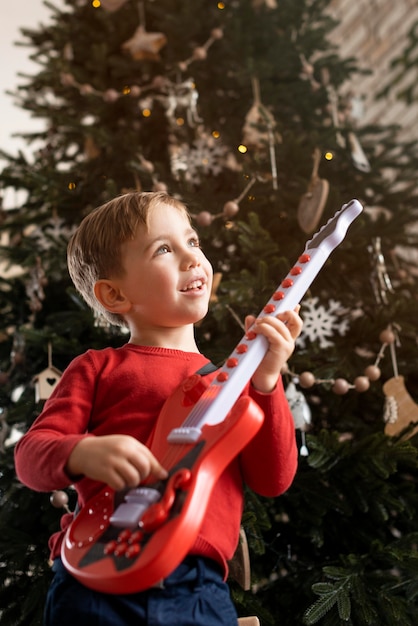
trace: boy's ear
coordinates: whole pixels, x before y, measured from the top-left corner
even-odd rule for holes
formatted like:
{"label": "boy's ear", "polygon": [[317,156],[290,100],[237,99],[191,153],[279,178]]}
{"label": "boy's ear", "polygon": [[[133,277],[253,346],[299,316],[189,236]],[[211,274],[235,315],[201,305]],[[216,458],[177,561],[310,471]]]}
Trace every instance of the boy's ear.
{"label": "boy's ear", "polygon": [[106,279],[99,279],[94,286],[94,292],[97,299],[106,310],[112,313],[121,314],[128,312],[132,305],[114,281]]}

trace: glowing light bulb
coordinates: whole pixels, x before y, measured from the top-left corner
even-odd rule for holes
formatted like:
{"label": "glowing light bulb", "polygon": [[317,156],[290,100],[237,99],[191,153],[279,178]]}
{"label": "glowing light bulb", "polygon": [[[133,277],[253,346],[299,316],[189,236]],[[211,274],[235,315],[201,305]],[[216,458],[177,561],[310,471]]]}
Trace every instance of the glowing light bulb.
{"label": "glowing light bulb", "polygon": [[238,146],[238,151],[243,154],[245,154],[247,151],[248,150],[246,146],[242,144]]}
{"label": "glowing light bulb", "polygon": [[220,137],[220,133],[218,131],[214,130],[215,131],[211,131],[213,132],[211,133],[214,138],[217,139]]}
{"label": "glowing light bulb", "polygon": [[217,5],[218,9],[223,10],[225,7],[225,3],[221,2],[217,2],[219,3]]}
{"label": "glowing light bulb", "polygon": [[70,190],[74,190],[76,187],[76,183],[72,182],[71,181],[68,185],[68,189]]}
{"label": "glowing light bulb", "polygon": [[95,8],[99,8],[101,5],[101,4],[100,0],[93,0],[92,2],[92,6]]}
{"label": "glowing light bulb", "polygon": [[150,117],[151,115],[151,110],[147,108],[146,108],[142,110],[142,113],[143,117]]}
{"label": "glowing light bulb", "polygon": [[324,156],[326,160],[331,161],[334,157],[333,153],[329,151],[327,151]]}

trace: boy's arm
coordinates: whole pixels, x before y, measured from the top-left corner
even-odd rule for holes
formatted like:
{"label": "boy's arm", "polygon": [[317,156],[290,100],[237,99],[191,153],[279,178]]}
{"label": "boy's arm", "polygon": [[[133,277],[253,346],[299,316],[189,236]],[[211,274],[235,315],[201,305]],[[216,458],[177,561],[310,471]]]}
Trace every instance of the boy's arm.
{"label": "boy's arm", "polygon": [[96,384],[97,374],[94,362],[87,353],[73,361],[65,371],[51,398],[46,403],[43,411],[15,448],[15,465],[18,478],[27,486],[37,491],[48,491],[66,487],[84,476],[104,483],[116,490],[136,486],[151,473],[158,478],[165,479],[167,474],[152,454],[149,449],[134,438],[125,434],[112,434],[98,436],[88,433],[93,404],[96,393]]}
{"label": "boy's arm", "polygon": [[60,381],[38,417],[25,435],[20,439],[15,448],[15,466],[18,477],[26,486],[37,491],[47,491],[63,488],[71,484],[75,479],[66,472],[66,462],[71,452],[79,441],[89,436],[87,432],[95,389],[95,369],[87,354],[73,360],[64,372]]}
{"label": "boy's arm", "polygon": [[254,399],[264,412],[264,421],[260,430],[240,454],[240,463],[244,481],[254,492],[267,497],[275,497],[287,490],[290,486],[296,473],[298,454],[296,441],[294,421],[283,388],[282,380],[280,378],[274,391],[269,394],[260,393],[250,385],[247,393]]}
{"label": "boy's arm", "polygon": [[241,454],[240,457],[244,479],[248,486],[259,494],[272,497],[284,492],[291,484],[297,468],[297,452],[294,422],[284,391],[280,372],[294,350],[296,339],[302,328],[302,321],[298,314],[300,306],[293,311],[287,311],[275,317],[269,316],[255,320],[250,315],[246,320],[246,326],[266,337],[269,343],[268,351],[255,372],[249,386],[249,394],[261,407],[265,416],[261,429]]}

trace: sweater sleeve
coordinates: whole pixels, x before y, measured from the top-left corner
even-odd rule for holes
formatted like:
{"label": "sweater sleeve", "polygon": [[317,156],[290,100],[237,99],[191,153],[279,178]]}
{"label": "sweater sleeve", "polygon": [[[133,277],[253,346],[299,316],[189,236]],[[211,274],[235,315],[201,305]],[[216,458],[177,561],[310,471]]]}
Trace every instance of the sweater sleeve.
{"label": "sweater sleeve", "polygon": [[55,390],[45,404],[42,412],[25,435],[20,439],[15,448],[15,467],[19,480],[31,489],[38,491],[48,491],[67,487],[74,482],[74,477],[69,476],[65,469],[68,457],[76,444],[87,435],[87,429],[95,393],[95,369],[91,356],[87,353],[74,359],[65,371]]}
{"label": "sweater sleeve", "polygon": [[264,421],[258,433],[245,448],[240,455],[241,468],[244,480],[251,489],[260,495],[270,497],[276,497],[289,488],[295,475],[297,467],[297,449],[294,422],[283,388],[282,380],[280,379],[274,391],[269,394],[259,392],[249,385],[248,394],[260,407],[264,413]]}

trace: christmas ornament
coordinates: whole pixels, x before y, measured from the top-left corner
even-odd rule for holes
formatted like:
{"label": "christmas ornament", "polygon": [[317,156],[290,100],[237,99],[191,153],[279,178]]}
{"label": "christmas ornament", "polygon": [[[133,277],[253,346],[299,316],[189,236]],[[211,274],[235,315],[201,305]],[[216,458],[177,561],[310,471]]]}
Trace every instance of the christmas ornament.
{"label": "christmas ornament", "polygon": [[222,217],[227,220],[231,219],[239,212],[239,204],[250,189],[259,178],[255,176],[250,179],[250,180],[240,195],[236,198],[225,203],[222,212],[216,215],[211,214],[207,211],[203,211],[196,215],[191,216],[195,218],[199,226],[208,226],[217,218]]}
{"label": "christmas ornament", "polygon": [[41,372],[33,379],[35,390],[35,401],[37,402],[47,400],[51,395],[58,383],[62,375],[62,372],[52,365],[52,349],[51,344],[48,344],[48,367]]}
{"label": "christmas ornament", "polygon": [[374,295],[378,304],[388,304],[388,299],[387,294],[394,292],[391,281],[386,268],[385,258],[384,258],[381,247],[381,237],[377,237],[372,240],[372,245],[367,248],[370,254],[372,267],[371,280]]}
{"label": "christmas ornament", "polygon": [[295,427],[301,431],[302,437],[302,445],[299,453],[303,456],[308,456],[308,451],[305,439],[305,432],[311,423],[311,411],[303,393],[298,391],[294,382],[289,382],[286,388],[285,393],[294,421]]}
{"label": "christmas ornament", "polygon": [[189,78],[181,83],[177,84],[167,80],[164,83],[164,87],[165,95],[156,97],[164,106],[167,119],[173,127],[177,126],[177,112],[180,108],[185,109],[187,122],[191,128],[204,121],[199,116],[197,111],[198,93],[193,78]]}
{"label": "christmas ornament", "polygon": [[308,61],[304,55],[300,53],[300,59],[302,67],[302,70],[299,77],[303,80],[308,80],[311,85],[312,91],[317,91],[321,86],[319,82],[314,78],[314,65]]}
{"label": "christmas ornament", "polygon": [[129,53],[134,60],[142,60],[159,61],[160,59],[159,51],[166,45],[167,39],[164,33],[156,32],[147,32],[141,24],[136,30],[131,38],[122,44],[122,50]]}
{"label": "christmas ornament", "polygon": [[242,131],[242,142],[245,146],[257,150],[261,150],[268,146],[270,161],[273,186],[275,190],[278,188],[277,179],[277,167],[275,151],[275,141],[281,143],[282,139],[280,135],[274,131],[276,123],[272,114],[261,102],[259,81],[256,77],[252,77],[253,103],[245,118],[245,122]]}
{"label": "christmas ornament", "polygon": [[326,88],[328,96],[331,117],[336,134],[336,141],[338,145],[342,148],[346,148],[346,142],[341,132],[340,127],[340,117],[338,107],[338,96],[336,91],[329,81],[329,73],[327,68],[322,68],[322,72],[321,75],[322,79],[322,83]]}
{"label": "christmas ornament", "polygon": [[72,513],[68,506],[69,498],[66,492],[61,490],[56,490],[52,492],[50,498],[50,502],[54,508],[64,508],[67,513]]}
{"label": "christmas ornament", "polygon": [[178,63],[178,66],[181,71],[185,72],[190,64],[194,61],[206,60],[208,51],[212,44],[223,37],[223,32],[221,28],[215,28],[211,31],[211,35],[209,38],[202,46],[198,46],[194,48],[193,52],[191,57]]}
{"label": "christmas ornament", "polygon": [[323,305],[318,305],[319,297],[305,299],[302,304],[302,308],[304,323],[301,334],[297,340],[297,346],[302,349],[306,348],[307,341],[314,342],[318,342],[320,349],[326,349],[332,347],[334,344],[331,337],[336,333],[343,337],[347,332],[349,327],[349,322],[347,316],[347,310],[343,308],[341,303],[332,299],[328,301],[328,309]]}
{"label": "christmas ornament", "polygon": [[222,172],[227,149],[221,142],[210,135],[203,132],[193,143],[191,148],[187,142],[180,145],[172,143],[169,148],[171,157],[170,162],[173,175],[178,179],[183,176],[185,180],[190,181],[195,184],[199,184],[203,176],[211,175],[216,176]]}
{"label": "christmas ornament", "polygon": [[314,163],[310,181],[308,187],[307,191],[302,197],[299,203],[297,215],[299,225],[304,232],[308,234],[313,233],[317,227],[321,217],[328,197],[329,189],[329,185],[328,181],[319,177],[318,172],[321,156],[320,150],[316,148],[314,152],[313,159]]}
{"label": "christmas ornament", "polygon": [[383,390],[387,400],[386,404],[384,417],[386,424],[384,431],[389,436],[398,436],[410,425],[416,423],[416,426],[407,432],[402,438],[408,439],[418,432],[418,406],[409,394],[405,386],[404,377],[398,375],[385,382],[383,386]]}
{"label": "christmas ornament", "polygon": [[29,299],[29,306],[32,312],[39,312],[42,308],[42,302],[45,298],[44,287],[47,283],[47,281],[40,257],[37,257],[35,267],[31,269],[28,281],[26,281],[26,294]]}
{"label": "christmas ornament", "polygon": [[362,172],[367,173],[371,171],[371,167],[358,138],[356,134],[352,131],[348,133],[348,140],[351,153],[352,160],[355,167]]}

